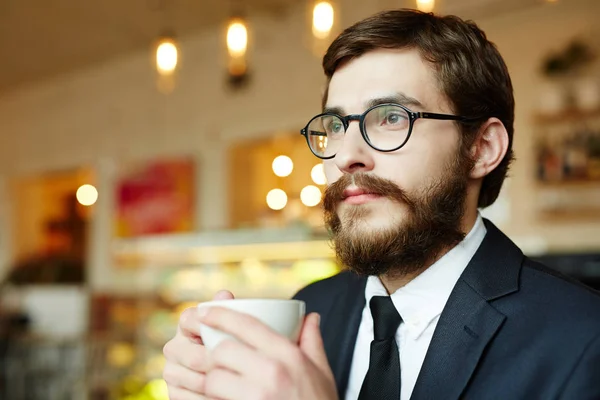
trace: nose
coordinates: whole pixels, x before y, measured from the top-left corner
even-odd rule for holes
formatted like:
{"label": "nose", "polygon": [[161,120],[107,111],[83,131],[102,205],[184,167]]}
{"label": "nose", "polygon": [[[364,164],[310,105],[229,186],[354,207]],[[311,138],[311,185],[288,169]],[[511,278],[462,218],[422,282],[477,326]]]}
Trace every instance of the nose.
{"label": "nose", "polygon": [[345,134],[343,143],[341,147],[334,157],[334,161],[337,167],[341,172],[346,173],[366,172],[371,171],[374,167],[373,150],[366,142],[361,134],[358,121],[351,121]]}

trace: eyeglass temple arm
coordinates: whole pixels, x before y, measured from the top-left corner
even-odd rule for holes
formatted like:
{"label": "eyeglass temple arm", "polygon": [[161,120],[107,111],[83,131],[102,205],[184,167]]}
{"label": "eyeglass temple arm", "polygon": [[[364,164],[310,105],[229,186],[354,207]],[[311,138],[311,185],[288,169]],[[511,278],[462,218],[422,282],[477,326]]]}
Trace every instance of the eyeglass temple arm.
{"label": "eyeglass temple arm", "polygon": [[450,120],[461,121],[466,122],[479,120],[481,118],[466,117],[446,114],[442,114],[425,112],[417,112],[413,114],[417,118],[431,119],[442,120]]}
{"label": "eyeglass temple arm", "polygon": [[320,136],[325,137],[328,135],[324,132],[316,131],[312,130],[308,131],[306,129],[302,129],[301,132],[302,135],[306,136],[309,134],[312,136]]}

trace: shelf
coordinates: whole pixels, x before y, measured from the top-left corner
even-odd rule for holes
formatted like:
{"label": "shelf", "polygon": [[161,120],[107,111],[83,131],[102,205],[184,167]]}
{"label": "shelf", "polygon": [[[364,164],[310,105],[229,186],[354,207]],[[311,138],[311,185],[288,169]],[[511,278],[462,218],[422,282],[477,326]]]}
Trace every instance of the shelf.
{"label": "shelf", "polygon": [[209,264],[237,263],[250,258],[268,261],[285,260],[291,260],[307,258],[315,259],[320,258],[333,258],[335,255],[328,241],[321,240],[313,241],[289,242],[280,242],[240,245],[214,246],[207,246],[191,247],[187,249],[162,247],[154,249],[144,248],[138,248],[116,249],[113,254],[114,259],[117,266],[171,266],[175,265],[184,266],[196,266]]}
{"label": "shelf", "polygon": [[545,181],[535,180],[535,186],[539,189],[587,189],[600,188],[600,179],[595,180],[573,180],[551,181]]}
{"label": "shelf", "polygon": [[534,114],[534,123],[539,126],[552,125],[559,123],[571,124],[579,122],[584,122],[589,119],[600,117],[600,108],[590,110],[568,109],[558,113],[548,114],[540,113]]}
{"label": "shelf", "polygon": [[283,228],[250,228],[226,230],[217,230],[200,232],[153,235],[124,238],[117,237],[113,239],[112,244],[115,249],[130,247],[154,249],[166,246],[169,248],[179,248],[186,249],[191,247],[208,246],[219,246],[281,242],[291,242],[300,241],[324,237],[322,231],[316,231],[310,227],[297,225]]}
{"label": "shelf", "polygon": [[582,209],[580,210],[546,210],[542,211],[537,215],[537,219],[540,221],[558,223],[589,222],[596,221],[600,221],[600,209],[592,210],[594,209]]}
{"label": "shelf", "polygon": [[305,259],[334,258],[334,253],[329,241],[322,233],[300,227],[298,228],[270,229],[256,229],[210,232],[182,235],[170,235],[114,240],[112,244],[112,256],[116,266],[124,267],[155,266],[194,266],[210,264],[235,263],[251,258],[267,261]]}

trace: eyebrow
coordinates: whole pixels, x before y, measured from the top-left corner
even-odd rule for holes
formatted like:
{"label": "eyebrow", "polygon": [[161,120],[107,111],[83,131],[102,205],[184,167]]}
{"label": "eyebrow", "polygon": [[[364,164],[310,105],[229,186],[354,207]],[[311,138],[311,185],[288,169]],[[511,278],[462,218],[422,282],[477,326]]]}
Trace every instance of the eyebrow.
{"label": "eyebrow", "polygon": [[[365,109],[373,107],[377,105],[389,103],[395,103],[410,107],[424,109],[423,105],[420,101],[413,97],[407,95],[401,92],[398,92],[390,96],[387,96],[374,98],[370,100],[365,103]],[[323,113],[332,113],[340,115],[345,115],[343,107],[326,107],[323,109]]]}

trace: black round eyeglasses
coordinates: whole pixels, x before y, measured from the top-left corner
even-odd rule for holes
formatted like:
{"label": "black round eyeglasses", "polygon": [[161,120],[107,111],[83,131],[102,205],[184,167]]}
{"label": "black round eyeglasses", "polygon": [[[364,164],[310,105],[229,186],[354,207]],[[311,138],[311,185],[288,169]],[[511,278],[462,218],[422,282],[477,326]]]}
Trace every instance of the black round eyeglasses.
{"label": "black round eyeglasses", "polygon": [[406,144],[412,133],[414,122],[418,119],[452,120],[465,123],[474,122],[481,119],[454,115],[423,112],[414,112],[401,104],[391,103],[385,103],[371,107],[361,114],[355,114],[344,116],[333,113],[323,113],[313,117],[300,132],[306,138],[308,146],[314,155],[322,159],[330,159],[334,157],[341,147],[347,130],[351,121],[358,121],[361,135],[370,147],[381,152],[391,152],[399,149]]}

